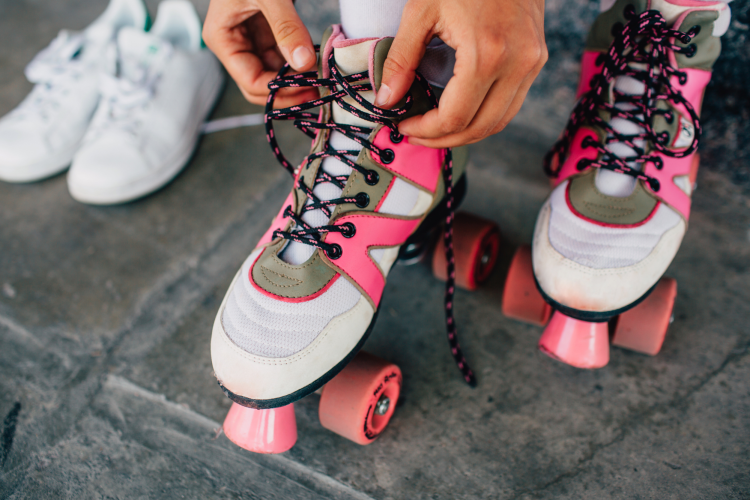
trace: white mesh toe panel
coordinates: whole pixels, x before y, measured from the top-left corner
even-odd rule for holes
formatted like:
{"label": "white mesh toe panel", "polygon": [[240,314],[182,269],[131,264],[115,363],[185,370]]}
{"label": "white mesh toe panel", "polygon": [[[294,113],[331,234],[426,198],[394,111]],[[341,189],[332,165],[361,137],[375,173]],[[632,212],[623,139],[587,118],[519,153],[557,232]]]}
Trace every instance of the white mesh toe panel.
{"label": "white mesh toe panel", "polygon": [[619,268],[636,264],[648,256],[664,233],[678,224],[681,219],[679,215],[666,205],[661,204],[652,218],[643,225],[628,228],[606,227],[586,221],[573,213],[568,206],[565,197],[567,181],[555,189],[550,198],[551,211],[549,225],[549,240],[554,249],[567,258],[587,267],[598,269]]}
{"label": "white mesh toe panel", "polygon": [[306,302],[292,303],[274,299],[263,294],[251,284],[248,277],[251,265],[261,253],[259,249],[250,255],[243,265],[240,274],[231,291],[221,318],[225,332],[234,343],[246,352],[260,356],[275,358],[291,356],[305,348],[315,339],[331,320],[354,307],[359,300],[361,293],[348,281],[341,276],[324,294]]}
{"label": "white mesh toe panel", "polygon": [[419,189],[416,187],[400,178],[396,177],[390,190],[378,211],[380,213],[398,215],[408,215],[416,203],[419,196]]}

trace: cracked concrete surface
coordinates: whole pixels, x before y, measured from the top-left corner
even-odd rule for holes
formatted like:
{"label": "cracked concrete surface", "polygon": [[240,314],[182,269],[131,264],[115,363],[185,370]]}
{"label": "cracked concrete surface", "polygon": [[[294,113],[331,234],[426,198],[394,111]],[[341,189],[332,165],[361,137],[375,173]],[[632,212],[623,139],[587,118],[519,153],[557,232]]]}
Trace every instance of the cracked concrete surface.
{"label": "cracked concrete surface", "polygon": [[[463,385],[445,343],[442,319],[442,286],[425,266],[397,267],[389,279],[378,323],[365,348],[400,365],[405,375],[403,397],[389,428],[374,444],[361,448],[323,429],[317,421],[317,395],[296,403],[300,440],[282,456],[257,456],[233,446],[218,430],[229,405],[212,376],[208,347],[212,320],[230,280],[274,215],[291,182],[272,157],[260,127],[240,129],[205,136],[191,165],[170,186],[143,200],[118,207],[87,207],[68,196],[64,175],[30,186],[0,184],[0,414],[0,498],[116,498],[557,499],[660,498],[688,499],[750,499],[750,269],[750,202],[745,185],[710,162],[700,173],[689,232],[668,274],[680,283],[674,321],[661,354],[652,358],[613,348],[610,365],[598,371],[579,371],[542,356],[534,349],[542,330],[503,317],[499,310],[505,272],[515,246],[529,242],[537,212],[548,191],[539,163],[563,125],[571,106],[580,34],[593,16],[593,2],[548,1],[551,61],[517,119],[504,132],[473,147],[466,210],[497,221],[505,237],[500,264],[487,285],[474,293],[458,292],[456,310],[463,347],[480,380],[475,391]],[[22,68],[60,29],[84,27],[104,5],[82,0],[52,2],[0,3],[0,115],[11,109],[29,90]],[[297,2],[314,35],[336,18],[334,1]],[[230,84],[214,115],[219,117],[261,110],[244,102],[235,86]],[[279,142],[299,160],[309,143],[296,131],[281,127]],[[718,138],[725,120],[708,122],[706,148],[728,155]],[[714,111],[726,105],[709,91]],[[735,25],[734,42],[745,35]],[[745,158],[741,143],[733,158]],[[717,88],[735,88],[720,79]]]}

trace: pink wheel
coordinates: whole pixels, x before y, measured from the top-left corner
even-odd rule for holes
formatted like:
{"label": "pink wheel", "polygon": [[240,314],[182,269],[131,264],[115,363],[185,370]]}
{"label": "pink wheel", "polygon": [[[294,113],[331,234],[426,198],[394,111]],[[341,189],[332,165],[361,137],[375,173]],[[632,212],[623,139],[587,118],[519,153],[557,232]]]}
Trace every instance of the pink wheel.
{"label": "pink wheel", "polygon": [[224,421],[223,430],[226,436],[235,444],[247,450],[258,453],[272,454],[284,452],[292,448],[297,439],[297,427],[293,404],[278,408],[260,410],[249,408],[233,403]]}
{"label": "pink wheel", "polygon": [[593,369],[605,366],[609,360],[609,343],[608,326],[607,322],[597,323],[582,321],[567,316],[556,310],[538,343],[539,350],[553,358],[572,366],[579,368]]}
{"label": "pink wheel", "polygon": [[661,279],[650,295],[641,303],[618,317],[612,340],[612,345],[650,355],[656,355],[661,349],[672,315],[673,307],[677,292],[677,284],[674,279],[665,277]]}
{"label": "pink wheel", "polygon": [[508,272],[504,288],[502,303],[503,314],[512,318],[538,325],[545,325],[548,321],[552,311],[551,306],[543,299],[536,286],[533,272],[531,250],[530,246],[521,246],[516,250]]}
{"label": "pink wheel", "polygon": [[[456,285],[467,290],[474,290],[489,277],[496,263],[500,245],[500,232],[498,227],[495,223],[471,214],[460,212],[456,214],[453,226],[453,240],[455,267],[455,277]],[[432,262],[433,274],[441,280],[447,280],[444,239],[441,231],[434,251]]]}
{"label": "pink wheel", "polygon": [[366,352],[360,352],[338,375],[324,386],[319,403],[319,416],[321,424],[326,428],[356,443],[363,445],[371,443],[386,427],[394,411],[400,392],[402,381],[402,375],[399,367]]}

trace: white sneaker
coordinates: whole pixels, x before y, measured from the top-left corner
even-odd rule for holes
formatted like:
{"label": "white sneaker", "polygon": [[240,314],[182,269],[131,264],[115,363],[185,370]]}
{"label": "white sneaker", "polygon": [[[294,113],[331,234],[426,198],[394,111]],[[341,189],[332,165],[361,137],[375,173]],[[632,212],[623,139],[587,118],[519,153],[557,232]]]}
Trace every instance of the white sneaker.
{"label": "white sneaker", "polygon": [[75,156],[68,178],[69,192],[78,201],[95,204],[110,204],[126,202],[146,195],[164,186],[180,172],[189,160],[199,138],[201,126],[220,94],[224,78],[219,62],[211,52],[203,46],[201,38],[201,23],[192,4],[185,0],[167,0],[160,4],[154,26],[148,33],[128,28],[120,31],[117,42],[119,71],[117,77],[104,77],[101,85],[102,99],[80,149]]}
{"label": "white sneaker", "polygon": [[81,32],[61,31],[49,46],[38,54],[26,68],[25,75],[35,85],[31,93],[12,111],[0,120],[0,180],[11,182],[27,182],[39,180],[60,173],[68,167],[84,136],[99,100],[98,84],[100,72],[113,72],[115,68],[110,48],[119,29],[126,26],[142,30],[147,28],[150,21],[143,0],[112,0],[105,12],[87,28]]}

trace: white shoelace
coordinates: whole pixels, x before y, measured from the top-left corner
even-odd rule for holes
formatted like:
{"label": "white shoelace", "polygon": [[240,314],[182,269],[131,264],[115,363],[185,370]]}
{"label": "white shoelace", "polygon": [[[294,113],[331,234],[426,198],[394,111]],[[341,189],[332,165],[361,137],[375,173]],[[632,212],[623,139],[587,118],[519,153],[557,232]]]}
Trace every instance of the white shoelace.
{"label": "white shoelace", "polygon": [[86,69],[86,63],[81,60],[79,55],[86,43],[86,38],[84,34],[61,31],[56,38],[27,65],[25,72],[27,79],[35,85],[28,97],[12,112],[8,116],[17,120],[32,119],[40,116],[45,121],[50,118],[50,112],[59,108],[60,101],[66,94],[71,84],[80,78]]}
{"label": "white shoelace", "polygon": [[102,73],[100,83],[101,101],[100,105],[107,111],[100,114],[98,119],[93,122],[89,131],[87,139],[91,139],[106,130],[119,129],[133,136],[137,135],[139,128],[142,124],[136,111],[142,109],[152,100],[158,82],[162,74],[161,69],[163,61],[169,58],[173,49],[171,45],[165,44],[161,49],[163,53],[161,61],[147,64],[134,59],[138,56],[120,55],[120,67],[128,67],[127,75],[114,76]]}

